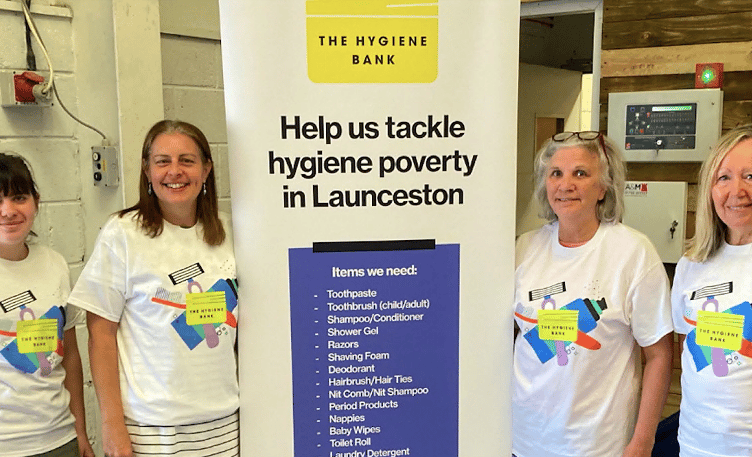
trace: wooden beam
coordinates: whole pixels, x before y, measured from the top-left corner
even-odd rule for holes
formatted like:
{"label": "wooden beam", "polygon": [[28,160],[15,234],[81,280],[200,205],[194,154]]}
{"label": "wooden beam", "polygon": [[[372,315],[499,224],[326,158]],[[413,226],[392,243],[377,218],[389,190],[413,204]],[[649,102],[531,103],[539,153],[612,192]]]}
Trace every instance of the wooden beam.
{"label": "wooden beam", "polygon": [[637,21],[649,19],[700,16],[723,13],[747,12],[752,10],[752,0],[716,0],[712,1],[702,0],[604,0],[604,13],[603,17],[604,23],[614,22]]}
{"label": "wooden beam", "polygon": [[[600,104],[608,104],[608,93],[623,92],[654,91],[689,89],[694,89],[694,74],[683,74],[679,75],[632,76],[603,78],[600,82]],[[752,100],[752,71],[744,71],[742,72],[724,72],[723,94],[724,102],[748,100]]]}
{"label": "wooden beam", "polygon": [[744,124],[748,124],[752,122],[752,101],[748,100],[746,101],[742,101],[724,102],[722,120],[722,127],[724,130],[733,128]]}
{"label": "wooden beam", "polygon": [[615,49],[657,47],[713,43],[747,41],[752,40],[752,12],[720,14],[676,18],[621,22],[605,24],[603,28],[602,49]]}
{"label": "wooden beam", "polygon": [[679,74],[695,74],[695,63],[714,62],[724,62],[724,72],[739,71],[752,71],[752,41],[732,43],[715,43],[711,44],[640,48],[632,49],[602,50],[602,56],[601,77],[612,77]]}
{"label": "wooden beam", "polygon": [[697,183],[697,179],[701,163],[697,162],[670,162],[666,163],[660,162],[629,162],[627,165],[627,180],[636,181],[682,181],[690,183]]}

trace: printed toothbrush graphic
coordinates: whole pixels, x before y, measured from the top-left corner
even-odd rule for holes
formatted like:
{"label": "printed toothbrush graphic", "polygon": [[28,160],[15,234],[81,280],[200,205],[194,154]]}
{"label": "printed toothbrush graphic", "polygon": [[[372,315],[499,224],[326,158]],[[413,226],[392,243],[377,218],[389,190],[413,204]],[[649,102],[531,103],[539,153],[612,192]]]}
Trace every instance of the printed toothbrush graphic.
{"label": "printed toothbrush graphic", "polygon": [[[18,343],[17,332],[11,330],[18,323],[0,318],[0,335],[15,338],[0,351],[1,355],[15,368],[22,372],[31,374],[39,370],[42,376],[48,376],[53,369],[48,357],[52,352],[40,352],[20,353]],[[18,309],[20,314],[20,320],[26,320],[27,314],[32,321],[37,319],[32,309],[25,306],[36,300],[30,290],[22,293],[4,300],[0,304],[6,313]],[[57,323],[57,349],[53,352],[63,357],[63,328],[65,319],[61,308],[52,306],[40,319],[55,319]]]}
{"label": "printed toothbrush graphic", "polygon": [[[178,292],[170,293],[164,289],[158,289],[156,296],[150,300],[155,303],[183,310],[181,314],[172,321],[172,326],[181,338],[191,350],[205,339],[209,348],[216,347],[219,343],[219,337],[215,329],[221,325],[226,324],[233,328],[237,327],[237,322],[232,312],[237,307],[237,283],[235,279],[228,278],[217,280],[207,292],[224,292],[226,308],[226,319],[223,323],[188,325],[186,311],[187,306],[184,302],[184,295]],[[183,282],[187,284],[188,294],[196,290],[203,292],[201,285],[195,280],[196,276],[204,273],[203,268],[197,263],[177,271],[169,275],[172,282],[176,285]]]}
{"label": "printed toothbrush graphic", "polygon": [[[577,338],[573,343],[589,350],[600,350],[601,344],[587,333],[597,328],[597,322],[607,305],[604,297],[599,300],[585,299],[579,298],[557,309],[566,310],[579,310],[577,322],[578,329]],[[565,348],[572,343],[568,341],[544,340],[540,338],[537,325],[527,332],[524,336],[535,352],[542,364],[556,356],[558,365],[563,366],[568,364],[568,357]],[[541,310],[550,305],[556,310],[556,302],[551,296],[565,291],[567,286],[562,282],[544,289],[533,290],[529,292],[530,301],[535,301],[543,298]],[[514,315],[526,322],[537,324],[538,320],[531,317],[533,313],[532,308],[526,308],[519,303]]]}
{"label": "printed toothbrush graphic", "polygon": [[[735,351],[718,347],[705,346],[697,343],[697,328],[688,333],[686,340],[687,348],[690,352],[698,372],[710,365],[715,376],[724,377],[728,375],[729,367],[726,357],[736,352],[741,355],[752,358],[752,305],[746,301],[721,312],[723,313],[743,316],[744,321],[741,339],[741,346],[739,350]],[[720,308],[716,297],[733,292],[733,282],[728,282],[703,288],[693,292],[690,300],[706,298],[701,308],[704,312],[708,306],[712,305],[717,313]],[[697,327],[697,322],[685,315],[683,320],[693,326]]]}

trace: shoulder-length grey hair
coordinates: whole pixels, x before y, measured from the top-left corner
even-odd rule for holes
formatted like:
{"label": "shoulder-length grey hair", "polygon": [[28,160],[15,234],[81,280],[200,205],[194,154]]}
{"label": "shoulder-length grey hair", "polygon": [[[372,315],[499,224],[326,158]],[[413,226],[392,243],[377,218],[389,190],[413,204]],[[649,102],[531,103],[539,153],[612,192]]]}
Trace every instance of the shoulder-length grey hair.
{"label": "shoulder-length grey hair", "polygon": [[592,140],[582,140],[574,133],[569,139],[562,141],[547,140],[536,155],[534,167],[535,189],[535,196],[541,208],[539,216],[550,222],[555,221],[557,217],[549,203],[546,190],[547,171],[553,156],[560,149],[575,147],[581,147],[597,155],[599,160],[600,181],[606,189],[604,198],[596,203],[596,213],[598,220],[602,222],[621,222],[624,211],[624,192],[625,184],[626,168],[620,148],[609,138],[604,135]]}
{"label": "shoulder-length grey hair", "polygon": [[752,124],[747,124],[734,128],[721,137],[704,162],[699,173],[699,184],[695,228],[695,235],[688,242],[686,256],[691,260],[698,262],[703,262],[714,256],[726,238],[728,230],[726,225],[717,215],[712,198],[712,190],[716,174],[723,160],[732,149],[745,140],[752,139]]}

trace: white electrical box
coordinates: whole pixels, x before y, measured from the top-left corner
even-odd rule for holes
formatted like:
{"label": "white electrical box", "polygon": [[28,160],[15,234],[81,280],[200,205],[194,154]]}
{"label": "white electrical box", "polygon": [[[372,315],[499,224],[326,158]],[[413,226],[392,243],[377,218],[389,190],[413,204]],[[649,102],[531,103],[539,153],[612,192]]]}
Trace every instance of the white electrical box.
{"label": "white electrical box", "polygon": [[119,185],[119,171],[117,153],[117,149],[113,146],[94,146],[92,149],[92,167],[94,186],[100,186],[111,187]]}
{"label": "white electrical box", "polygon": [[721,89],[689,89],[683,90],[609,93],[608,118],[608,135],[625,151],[625,157],[628,162],[646,161],[667,162],[700,162],[704,160],[720,136],[723,104],[723,97]]}
{"label": "white electrical box", "polygon": [[624,197],[625,205],[625,213],[623,223],[645,234],[655,246],[661,258],[663,263],[677,263],[683,254],[686,234],[687,188],[687,182],[651,182],[627,181]]}

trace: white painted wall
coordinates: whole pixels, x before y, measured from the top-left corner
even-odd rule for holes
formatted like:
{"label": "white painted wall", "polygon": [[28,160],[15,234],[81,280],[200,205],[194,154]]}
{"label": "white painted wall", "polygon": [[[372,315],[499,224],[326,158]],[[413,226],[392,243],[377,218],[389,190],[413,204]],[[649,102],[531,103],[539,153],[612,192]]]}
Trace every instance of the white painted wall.
{"label": "white painted wall", "polygon": [[517,200],[517,221],[516,234],[518,235],[541,226],[545,221],[538,217],[538,205],[532,197],[533,187],[533,165],[535,154],[535,117],[556,117],[565,119],[565,130],[578,131],[581,127],[581,101],[580,97],[582,82],[581,73],[567,70],[555,69],[536,65],[520,64],[519,76],[518,115]]}
{"label": "white painted wall", "polygon": [[204,132],[211,146],[220,201],[220,210],[230,213],[230,191],[223,81],[222,76],[221,45],[219,39],[201,38],[163,33],[161,37],[161,43],[164,113],[165,117],[183,120],[195,124]]}
{"label": "white painted wall", "polygon": [[[207,135],[213,149],[222,209],[229,212],[229,185],[218,20],[195,17],[217,0],[189,0],[192,8],[180,8],[187,3],[171,0],[65,0],[65,6],[58,0],[33,0],[31,10],[46,46],[50,52],[60,97],[71,112],[105,133],[109,141],[118,146],[121,169],[121,185],[113,188],[94,187],[91,173],[91,147],[102,143],[101,136],[70,119],[57,104],[48,108],[0,108],[0,151],[11,150],[26,156],[34,169],[41,195],[40,211],[34,226],[39,241],[62,253],[68,262],[75,282],[94,243],[100,228],[110,214],[135,201],[140,163],[140,147],[147,128],[163,117],[179,118],[197,124]],[[0,74],[26,69],[24,20],[17,0],[0,0],[0,33],[3,43],[0,53]],[[85,393],[90,436],[98,456],[102,456],[97,406],[88,366],[86,331],[79,330],[79,344],[85,364]],[[202,23],[195,33],[203,38],[161,33],[160,9],[166,3],[171,24]],[[39,47],[34,43],[38,69],[44,74],[47,67]],[[190,30],[179,31],[190,36]]]}

